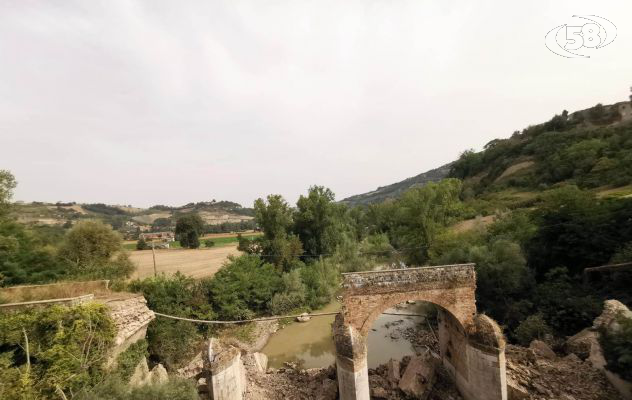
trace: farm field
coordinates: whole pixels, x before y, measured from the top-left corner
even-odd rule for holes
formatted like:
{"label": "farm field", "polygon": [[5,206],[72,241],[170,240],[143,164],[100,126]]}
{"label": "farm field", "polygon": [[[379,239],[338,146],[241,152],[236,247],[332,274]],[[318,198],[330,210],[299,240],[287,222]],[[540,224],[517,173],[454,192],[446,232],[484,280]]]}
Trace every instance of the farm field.
{"label": "farm field", "polygon": [[[224,246],[229,245],[237,244],[237,233],[221,233],[219,234],[208,234],[201,237],[200,236],[201,248],[205,247],[204,241],[210,239],[214,242],[214,247]],[[137,241],[133,240],[125,241],[123,245],[125,249],[130,250],[136,250]],[[261,235],[260,233],[242,233],[243,238],[251,239]],[[175,249],[181,248],[179,241],[175,241],[170,243],[170,248]]]}
{"label": "farm field", "polygon": [[[228,245],[216,248],[206,249],[176,249],[156,250],[156,266],[158,273],[173,274],[179,271],[186,275],[196,278],[200,278],[214,275],[221,267],[229,255],[236,255],[240,254],[236,245]],[[132,277],[135,278],[143,278],[153,276],[154,273],[153,266],[152,250],[143,250],[130,252],[130,258],[137,268]]]}

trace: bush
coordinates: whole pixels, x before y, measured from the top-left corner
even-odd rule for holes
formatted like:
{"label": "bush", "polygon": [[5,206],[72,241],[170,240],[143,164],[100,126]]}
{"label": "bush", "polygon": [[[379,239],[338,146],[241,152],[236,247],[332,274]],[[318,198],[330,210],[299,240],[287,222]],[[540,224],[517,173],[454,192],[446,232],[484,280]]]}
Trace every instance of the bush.
{"label": "bush", "polygon": [[116,362],[117,372],[123,381],[127,382],[132,375],[136,367],[142,359],[148,356],[148,344],[145,339],[141,339],[129,346],[125,351],[118,355]]}
{"label": "bush", "polygon": [[283,274],[283,283],[284,291],[281,293],[276,293],[270,302],[269,307],[272,314],[277,315],[282,315],[303,307],[305,303],[307,289],[304,283],[302,282],[299,270],[294,270],[287,273]]}
{"label": "bush", "polygon": [[150,248],[145,239],[141,237],[137,242],[136,249],[139,250],[145,250]]}
{"label": "bush", "polygon": [[[149,308],[157,312],[189,318],[214,320],[216,316],[209,303],[206,291],[201,282],[178,272],[171,276],[160,275],[155,277],[132,281],[128,286],[131,291],[142,293],[146,299]],[[152,360],[163,363],[167,369],[172,370],[182,364],[193,356],[200,341],[209,328],[205,326],[197,326],[193,323],[162,318],[158,318],[150,323],[147,334],[148,348]]]}
{"label": "bush", "polygon": [[204,241],[205,247],[210,248],[210,247],[214,247],[215,246],[215,242],[212,240],[209,239]]}
{"label": "bush", "polygon": [[230,257],[228,262],[223,267],[213,278],[204,282],[208,290],[215,310],[221,319],[230,320],[250,319],[254,316],[268,311],[268,305],[275,293],[279,292],[283,286],[282,278],[274,265],[262,261],[257,255],[244,255],[239,257]]}
{"label": "bush", "polygon": [[541,314],[536,314],[530,316],[520,323],[515,332],[516,340],[523,346],[528,346],[533,339],[543,340],[545,336],[551,334],[552,330],[547,324]]}
{"label": "bush", "polygon": [[[101,379],[104,373],[104,363],[115,336],[115,327],[109,316],[107,306],[92,303],[73,307],[55,306],[43,309],[34,309],[18,313],[0,314],[0,398],[7,399],[53,398],[58,399],[60,390],[69,395],[77,392],[82,388],[92,386]],[[27,363],[25,333],[29,340],[30,369],[26,367]]]}
{"label": "bush", "polygon": [[79,393],[77,397],[80,400],[186,400],[198,400],[199,398],[197,391],[193,382],[184,379],[174,378],[170,378],[169,381],[161,384],[154,384],[137,387],[132,387],[124,382],[119,378],[114,376],[109,378],[94,388]]}

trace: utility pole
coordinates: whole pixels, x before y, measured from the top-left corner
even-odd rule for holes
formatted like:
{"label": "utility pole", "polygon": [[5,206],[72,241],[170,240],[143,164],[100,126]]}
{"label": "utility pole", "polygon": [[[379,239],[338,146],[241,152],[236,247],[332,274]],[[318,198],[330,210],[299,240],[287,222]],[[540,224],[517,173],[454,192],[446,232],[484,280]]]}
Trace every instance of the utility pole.
{"label": "utility pole", "polygon": [[157,275],[156,261],[154,245],[154,241],[152,240],[151,244],[153,260],[154,273],[154,277],[158,276]]}

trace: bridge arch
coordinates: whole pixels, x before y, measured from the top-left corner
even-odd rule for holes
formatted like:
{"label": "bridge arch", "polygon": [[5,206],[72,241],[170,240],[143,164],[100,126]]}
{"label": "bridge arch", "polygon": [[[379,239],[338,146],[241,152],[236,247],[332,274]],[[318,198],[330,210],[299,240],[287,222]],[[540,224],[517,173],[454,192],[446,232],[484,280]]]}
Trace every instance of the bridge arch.
{"label": "bridge arch", "polygon": [[343,275],[343,289],[342,309],[334,324],[334,341],[336,345],[336,359],[340,400],[369,400],[369,393],[366,340],[372,324],[382,312],[395,305],[410,300],[428,302],[440,306],[439,321],[439,337],[442,361],[466,400],[506,400],[504,342],[500,337],[477,344],[477,327],[484,323],[487,331],[501,332],[490,318],[482,319],[477,316],[475,299],[476,279],[474,264],[460,264],[429,267],[347,273]]}

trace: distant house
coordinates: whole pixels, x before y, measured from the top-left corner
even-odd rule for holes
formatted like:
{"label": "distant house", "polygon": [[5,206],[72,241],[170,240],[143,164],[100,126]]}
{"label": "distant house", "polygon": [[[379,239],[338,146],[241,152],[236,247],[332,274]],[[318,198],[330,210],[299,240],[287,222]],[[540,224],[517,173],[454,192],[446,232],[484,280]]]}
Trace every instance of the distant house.
{"label": "distant house", "polygon": [[139,235],[139,239],[143,239],[146,241],[160,240],[168,242],[172,242],[175,241],[175,236],[173,232],[152,232],[148,233],[142,233]]}

